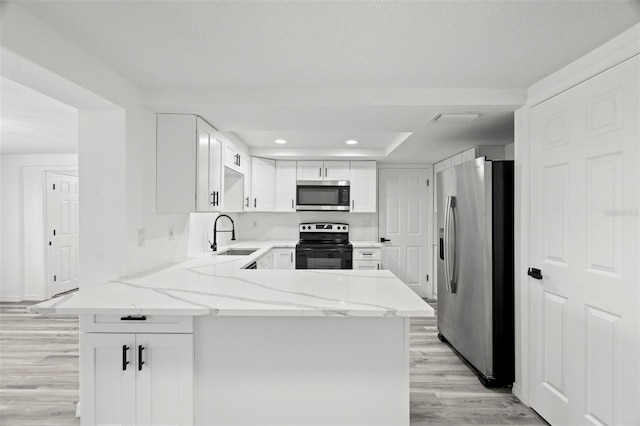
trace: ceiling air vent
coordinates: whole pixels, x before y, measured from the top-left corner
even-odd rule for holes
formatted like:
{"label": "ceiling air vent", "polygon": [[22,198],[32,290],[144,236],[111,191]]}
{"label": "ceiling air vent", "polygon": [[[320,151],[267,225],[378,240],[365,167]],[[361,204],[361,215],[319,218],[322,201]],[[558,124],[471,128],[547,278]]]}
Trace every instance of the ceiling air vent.
{"label": "ceiling air vent", "polygon": [[476,120],[480,115],[476,113],[441,113],[436,115],[432,120],[436,122],[449,123],[458,123],[471,122]]}

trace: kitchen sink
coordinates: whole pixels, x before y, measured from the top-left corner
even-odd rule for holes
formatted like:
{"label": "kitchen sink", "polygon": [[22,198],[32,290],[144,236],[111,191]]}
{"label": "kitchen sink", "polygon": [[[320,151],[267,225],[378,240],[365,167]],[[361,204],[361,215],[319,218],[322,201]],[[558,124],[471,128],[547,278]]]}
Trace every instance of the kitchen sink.
{"label": "kitchen sink", "polygon": [[253,253],[259,249],[247,248],[245,249],[229,249],[225,251],[216,254],[219,256],[225,255],[228,256],[244,256],[249,255]]}

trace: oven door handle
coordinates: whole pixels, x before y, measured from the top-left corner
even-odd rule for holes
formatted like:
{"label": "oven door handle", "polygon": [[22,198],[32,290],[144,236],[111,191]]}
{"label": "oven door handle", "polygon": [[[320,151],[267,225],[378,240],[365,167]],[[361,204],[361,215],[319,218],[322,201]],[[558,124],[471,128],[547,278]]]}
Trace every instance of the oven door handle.
{"label": "oven door handle", "polygon": [[296,250],[301,251],[308,252],[312,251],[321,252],[349,252],[353,251],[351,249],[331,248],[299,248]]}

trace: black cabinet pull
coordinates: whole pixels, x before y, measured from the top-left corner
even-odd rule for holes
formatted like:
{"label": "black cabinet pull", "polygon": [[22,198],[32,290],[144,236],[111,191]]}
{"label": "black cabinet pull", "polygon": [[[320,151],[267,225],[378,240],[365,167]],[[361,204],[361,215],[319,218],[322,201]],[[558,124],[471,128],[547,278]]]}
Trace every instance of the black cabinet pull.
{"label": "black cabinet pull", "polygon": [[381,243],[388,242],[390,242],[390,239],[388,239],[381,237],[380,240]]}
{"label": "black cabinet pull", "polygon": [[126,345],[123,345],[122,348],[122,370],[125,371],[129,362],[127,359],[127,352],[129,349],[130,348]]}
{"label": "black cabinet pull", "polygon": [[533,278],[536,279],[540,280],[544,278],[543,277],[540,269],[534,268],[529,268],[527,274]]}
{"label": "black cabinet pull", "polygon": [[254,198],[254,208],[257,208],[257,198]]}
{"label": "black cabinet pull", "polygon": [[129,315],[129,316],[119,318],[123,321],[146,321],[147,317],[143,315],[141,316],[133,316]]}
{"label": "black cabinet pull", "polygon": [[142,360],[142,353],[145,348],[141,345],[139,345],[138,348],[138,371],[141,371],[142,369],[142,365],[146,363],[143,361]]}

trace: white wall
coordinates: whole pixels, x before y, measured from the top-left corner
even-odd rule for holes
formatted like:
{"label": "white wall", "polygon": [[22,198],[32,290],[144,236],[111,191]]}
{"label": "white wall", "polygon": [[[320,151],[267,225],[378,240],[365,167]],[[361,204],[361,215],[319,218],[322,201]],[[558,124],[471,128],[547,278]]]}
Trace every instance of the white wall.
{"label": "white wall", "polygon": [[244,213],[231,215],[236,223],[236,236],[238,240],[286,240],[297,241],[299,237],[299,223],[308,222],[317,222],[321,221],[345,223],[350,224],[350,240],[357,241],[376,241],[378,237],[378,217],[377,213],[314,212],[313,212],[299,212],[295,213]]}
{"label": "white wall", "polygon": [[514,143],[510,143],[512,144],[505,145],[504,150],[505,153],[504,158],[506,160],[514,160],[515,154],[514,156],[514,152],[515,144]]}
{"label": "white wall", "polygon": [[[2,75],[79,109],[79,155],[81,247],[80,260],[81,286],[91,285],[127,274],[158,266],[186,254],[187,246],[179,243],[186,229],[188,215],[159,215],[155,213],[155,115],[141,106],[139,88],[29,14],[13,3],[2,3],[2,44],[3,52]],[[140,228],[145,229],[146,243],[138,247],[137,234]],[[173,225],[175,236],[173,240],[169,240],[168,227]],[[42,40],[47,40],[47,49],[42,49]],[[24,73],[25,63],[29,69]]]}
{"label": "white wall", "polygon": [[78,156],[74,154],[58,154],[56,155],[6,155],[1,157],[1,199],[2,213],[0,227],[2,256],[0,260],[1,269],[0,278],[0,300],[5,301],[40,300],[44,297],[45,274],[43,260],[45,255],[44,238],[45,220],[44,216],[45,196],[45,170],[78,170]]}

